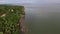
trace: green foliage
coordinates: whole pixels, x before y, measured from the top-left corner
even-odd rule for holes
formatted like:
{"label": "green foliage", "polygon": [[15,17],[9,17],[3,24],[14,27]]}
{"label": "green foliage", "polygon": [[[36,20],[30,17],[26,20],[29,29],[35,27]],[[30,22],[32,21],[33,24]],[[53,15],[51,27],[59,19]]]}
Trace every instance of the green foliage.
{"label": "green foliage", "polygon": [[[24,7],[22,6],[12,6],[4,5],[0,5],[0,32],[3,32],[3,34],[20,34],[19,29],[19,24],[18,26],[19,23],[18,22],[21,16],[20,14],[24,14]],[[5,16],[1,16],[4,14],[7,14]]]}
{"label": "green foliage", "polygon": [[0,34],[3,34],[3,32],[0,32]]}

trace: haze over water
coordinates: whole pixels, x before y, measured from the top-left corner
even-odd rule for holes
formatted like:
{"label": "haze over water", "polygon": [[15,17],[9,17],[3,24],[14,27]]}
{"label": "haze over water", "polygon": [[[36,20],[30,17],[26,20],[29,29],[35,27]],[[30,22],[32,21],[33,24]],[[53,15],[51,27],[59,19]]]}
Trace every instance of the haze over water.
{"label": "haze over water", "polygon": [[39,5],[27,6],[29,5],[25,6],[25,13],[26,11],[25,19],[28,29],[28,34],[60,34],[60,5],[55,5],[52,4],[48,5]]}

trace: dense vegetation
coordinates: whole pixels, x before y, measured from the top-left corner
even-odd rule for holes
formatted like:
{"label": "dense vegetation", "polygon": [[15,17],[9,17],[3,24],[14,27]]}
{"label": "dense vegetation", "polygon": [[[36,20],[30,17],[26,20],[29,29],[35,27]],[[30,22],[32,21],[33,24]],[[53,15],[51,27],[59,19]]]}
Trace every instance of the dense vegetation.
{"label": "dense vegetation", "polygon": [[19,24],[19,20],[21,16],[21,14],[24,14],[24,7],[22,6],[15,6],[11,5],[13,6],[9,5],[0,5],[0,34],[20,34],[20,33],[19,29],[20,31]]}

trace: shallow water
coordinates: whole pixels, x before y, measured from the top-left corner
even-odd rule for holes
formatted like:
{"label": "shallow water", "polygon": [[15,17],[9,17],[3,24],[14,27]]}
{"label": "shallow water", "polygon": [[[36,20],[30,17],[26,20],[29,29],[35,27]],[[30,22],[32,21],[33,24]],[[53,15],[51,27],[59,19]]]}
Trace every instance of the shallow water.
{"label": "shallow water", "polygon": [[[25,13],[27,14],[25,15],[25,22],[28,28],[28,34],[60,34],[60,5],[44,5],[44,6],[39,5],[39,6],[38,5],[34,7],[34,6],[25,7]],[[38,7],[37,7],[38,6]]]}

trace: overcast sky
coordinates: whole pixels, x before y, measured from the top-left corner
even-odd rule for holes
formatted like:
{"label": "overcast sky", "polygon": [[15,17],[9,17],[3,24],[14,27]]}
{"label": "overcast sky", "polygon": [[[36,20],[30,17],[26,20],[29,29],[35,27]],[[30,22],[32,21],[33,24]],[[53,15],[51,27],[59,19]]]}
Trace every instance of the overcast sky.
{"label": "overcast sky", "polygon": [[50,3],[60,3],[60,0],[0,0],[0,4],[8,3],[12,4],[19,3],[27,3],[38,4]]}

